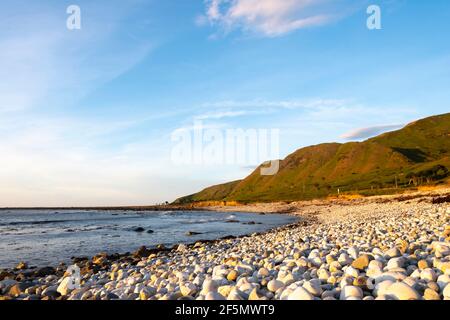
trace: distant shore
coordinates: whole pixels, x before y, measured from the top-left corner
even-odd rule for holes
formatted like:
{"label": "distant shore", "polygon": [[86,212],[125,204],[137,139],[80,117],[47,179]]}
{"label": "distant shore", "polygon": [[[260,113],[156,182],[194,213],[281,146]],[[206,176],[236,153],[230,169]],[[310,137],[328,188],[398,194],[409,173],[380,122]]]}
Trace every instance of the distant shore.
{"label": "distant shore", "polygon": [[[446,196],[450,196],[450,186],[443,185],[443,186],[420,190],[405,190],[395,194],[391,194],[371,196],[349,195],[335,196],[335,197],[311,200],[287,201],[265,202],[255,202],[241,203],[237,201],[210,201],[194,203],[180,204],[171,204],[132,206],[73,206],[21,207],[0,207],[0,211],[17,210],[87,210],[110,211],[210,211],[231,211],[255,213],[268,213],[284,214],[288,213],[295,214],[308,207],[335,204],[352,204],[364,202],[402,201],[406,199]],[[229,202],[227,205],[222,204]]]}
{"label": "distant shore", "polygon": [[88,207],[90,206],[72,207],[64,207],[60,206],[56,207],[0,207],[0,211],[15,210],[87,210],[110,211],[172,211],[180,210],[189,211],[199,211],[208,210],[200,207],[195,207],[176,205],[151,205],[149,206],[96,206]]}

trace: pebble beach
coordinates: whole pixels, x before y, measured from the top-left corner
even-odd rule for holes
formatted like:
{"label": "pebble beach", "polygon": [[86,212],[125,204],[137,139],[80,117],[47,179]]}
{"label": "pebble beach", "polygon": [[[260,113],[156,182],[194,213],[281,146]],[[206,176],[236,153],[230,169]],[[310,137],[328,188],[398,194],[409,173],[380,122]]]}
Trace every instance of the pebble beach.
{"label": "pebble beach", "polygon": [[148,249],[144,247],[131,254],[110,256],[102,253],[91,258],[80,258],[73,261],[81,269],[81,279],[79,288],[72,288],[70,275],[65,265],[42,268],[30,271],[25,263],[19,265],[14,269],[0,271],[0,299],[39,300],[296,300],[450,300],[450,215],[449,190],[433,194],[416,194],[412,196],[388,196],[336,202],[329,201],[315,202],[307,205],[283,204],[275,211],[273,206],[250,206],[247,211],[283,212],[283,206],[289,206],[286,212],[298,216],[299,222],[262,233],[210,241],[201,241],[188,245],[182,244],[169,248]]}

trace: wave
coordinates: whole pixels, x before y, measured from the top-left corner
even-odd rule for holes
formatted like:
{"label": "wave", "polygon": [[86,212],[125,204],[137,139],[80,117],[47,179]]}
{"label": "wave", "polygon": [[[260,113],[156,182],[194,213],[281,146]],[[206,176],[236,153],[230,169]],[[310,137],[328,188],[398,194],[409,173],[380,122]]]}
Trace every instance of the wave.
{"label": "wave", "polygon": [[201,224],[215,222],[222,222],[226,219],[212,218],[208,219],[204,218],[206,219],[201,219],[189,220],[182,223],[191,224]]}
{"label": "wave", "polygon": [[5,223],[0,223],[0,226],[6,226],[25,225],[33,225],[50,224],[68,222],[72,222],[79,221],[81,220],[43,220],[41,221],[16,221]]}
{"label": "wave", "polygon": [[15,221],[0,223],[0,226],[33,225],[40,225],[51,224],[64,223],[79,222],[98,221],[121,220],[133,219],[137,219],[142,218],[139,216],[109,216],[105,217],[95,217],[89,218],[85,217],[81,217],[78,219],[69,219],[47,220],[37,220],[19,221]]}
{"label": "wave", "polygon": [[185,214],[185,212],[181,211],[165,211],[161,212],[158,212],[158,215],[161,216],[181,216]]}

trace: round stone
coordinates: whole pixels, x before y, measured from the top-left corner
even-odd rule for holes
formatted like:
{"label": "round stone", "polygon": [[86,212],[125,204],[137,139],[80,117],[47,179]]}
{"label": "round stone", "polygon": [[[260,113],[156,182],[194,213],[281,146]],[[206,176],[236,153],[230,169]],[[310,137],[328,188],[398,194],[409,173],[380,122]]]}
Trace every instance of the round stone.
{"label": "round stone", "polygon": [[434,270],[430,268],[428,268],[421,271],[420,278],[423,280],[435,282],[437,280],[437,276]]}
{"label": "round stone", "polygon": [[320,282],[320,280],[314,279],[315,280],[306,281],[303,285],[304,288],[313,295],[315,296],[319,296],[322,294],[323,290],[321,287]]}
{"label": "round stone", "polygon": [[386,268],[389,270],[401,268],[403,268],[405,264],[405,259],[402,257],[393,257],[395,258],[391,258],[388,262]]}
{"label": "round stone", "polygon": [[197,289],[196,285],[192,283],[185,283],[180,286],[180,291],[183,296],[192,296],[196,293]]}
{"label": "round stone", "polygon": [[427,288],[424,293],[424,299],[427,300],[440,300],[440,295],[435,291],[431,289]]}
{"label": "round stone", "polygon": [[289,294],[288,299],[289,300],[314,300],[314,296],[308,291],[305,288],[301,287],[297,287],[293,292]]}
{"label": "round stone", "polygon": [[279,289],[284,287],[284,283],[283,282],[279,280],[274,279],[270,281],[269,281],[267,285],[267,289],[272,292],[275,292],[279,290]]}
{"label": "round stone", "polygon": [[268,274],[270,274],[268,269],[264,268],[260,268],[258,272],[258,276],[261,277],[266,277],[270,275]]}
{"label": "round stone", "polygon": [[236,280],[238,276],[238,272],[237,271],[233,269],[233,270],[230,271],[227,276],[227,280],[231,281],[235,281]]}
{"label": "round stone", "polygon": [[369,256],[365,254],[360,256],[357,259],[352,262],[351,266],[356,269],[361,270],[363,270],[368,267],[369,263]]}
{"label": "round stone", "polygon": [[214,280],[210,279],[206,279],[203,283],[201,294],[206,296],[209,292],[211,292],[216,291],[218,287],[216,282]]}
{"label": "round stone", "polygon": [[331,272],[336,272],[340,270],[341,270],[342,267],[340,262],[336,261],[334,261],[330,263],[329,270]]}
{"label": "round stone", "polygon": [[419,261],[418,264],[418,268],[421,270],[426,269],[430,267],[430,265],[427,260],[423,259]]}
{"label": "round stone", "polygon": [[396,247],[394,247],[392,248],[387,251],[386,251],[385,255],[389,257],[389,258],[393,258],[398,257],[402,255],[401,251]]}
{"label": "round stone", "polygon": [[343,266],[350,264],[352,261],[352,260],[347,253],[341,253],[341,254],[338,258],[338,262]]}
{"label": "round stone", "polygon": [[443,291],[444,300],[445,299],[450,300],[450,284],[447,284]]}
{"label": "round stone", "polygon": [[342,290],[340,294],[340,300],[348,300],[351,298],[363,299],[363,292],[361,289],[361,288],[354,286],[345,286]]}
{"label": "round stone", "polygon": [[205,297],[205,300],[226,300],[225,297],[224,297],[219,293],[215,291],[211,292],[208,292]]}
{"label": "round stone", "polygon": [[358,270],[351,266],[350,266],[346,268],[345,272],[346,274],[355,278],[356,278],[360,275],[359,274]]}
{"label": "round stone", "polygon": [[392,297],[397,300],[420,300],[421,298],[417,291],[405,283],[401,282],[397,282],[388,287],[385,293],[387,295]]}
{"label": "round stone", "polygon": [[353,246],[351,247],[347,250],[348,255],[352,258],[355,259],[357,259],[357,258],[359,254],[359,249],[357,247]]}

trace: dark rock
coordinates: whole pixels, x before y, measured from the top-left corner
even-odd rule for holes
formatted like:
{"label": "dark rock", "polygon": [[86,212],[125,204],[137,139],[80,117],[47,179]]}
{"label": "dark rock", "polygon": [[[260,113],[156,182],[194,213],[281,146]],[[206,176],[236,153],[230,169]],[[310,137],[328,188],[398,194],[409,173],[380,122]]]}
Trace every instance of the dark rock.
{"label": "dark rock", "polygon": [[119,259],[120,259],[121,255],[119,253],[115,253],[107,256],[108,260],[115,261]]}
{"label": "dark rock", "polygon": [[147,257],[151,254],[151,250],[147,249],[144,245],[137,250],[137,251],[133,253],[133,256],[136,257],[140,258]]}
{"label": "dark rock", "polygon": [[0,271],[0,281],[2,281],[6,279],[12,279],[16,276],[14,274],[8,271],[4,270]]}
{"label": "dark rock", "polygon": [[431,202],[434,204],[439,204],[446,203],[450,202],[450,195],[445,195],[447,196],[437,197],[433,198]]}
{"label": "dark rock", "polygon": [[20,276],[22,278],[23,275],[26,278],[34,278],[35,276],[35,271],[25,271],[27,272],[22,272],[17,276]]}
{"label": "dark rock", "polygon": [[72,257],[73,264],[74,263],[78,263],[85,262],[90,259],[87,257]]}
{"label": "dark rock", "polygon": [[248,222],[243,222],[243,224],[248,225],[254,225],[257,223],[254,221],[250,221]]}
{"label": "dark rock", "polygon": [[45,293],[44,297],[48,297],[54,299],[55,299],[61,296],[61,294],[55,290],[49,290]]}
{"label": "dark rock", "polygon": [[189,236],[199,235],[203,233],[201,233],[192,231],[190,231],[186,232],[186,235]]}
{"label": "dark rock", "polygon": [[234,239],[236,238],[236,237],[232,235],[229,235],[225,236],[219,239],[225,240]]}
{"label": "dark rock", "polygon": [[57,273],[62,273],[64,274],[67,268],[68,267],[62,266],[58,266],[56,269]]}
{"label": "dark rock", "polygon": [[134,228],[133,231],[137,232],[141,233],[139,232],[144,232],[145,230],[145,229],[141,227],[136,227],[138,228]]}
{"label": "dark rock", "polygon": [[22,282],[26,280],[27,278],[27,277],[24,273],[20,273],[16,275],[15,280],[19,282]]}
{"label": "dark rock", "polygon": [[39,286],[35,285],[34,285],[30,287],[25,290],[25,293],[31,295],[36,294],[37,288],[39,288]]}
{"label": "dark rock", "polygon": [[239,221],[238,220],[230,219],[232,220],[227,220],[224,222],[229,223],[239,223]]}
{"label": "dark rock", "polygon": [[54,275],[56,273],[56,269],[52,267],[42,267],[44,268],[39,268],[38,270],[34,272],[34,275],[37,277],[44,277],[50,275]]}
{"label": "dark rock", "polygon": [[152,234],[150,233],[154,233],[154,231],[150,229],[146,231],[148,232],[146,233]]}
{"label": "dark rock", "polygon": [[109,300],[116,300],[120,298],[116,295],[117,294],[112,293],[108,293],[106,297],[108,301]]}
{"label": "dark rock", "polygon": [[97,268],[86,265],[80,269],[80,275],[83,277],[87,275],[90,276],[94,274],[94,272],[100,271],[99,270],[98,266]]}

